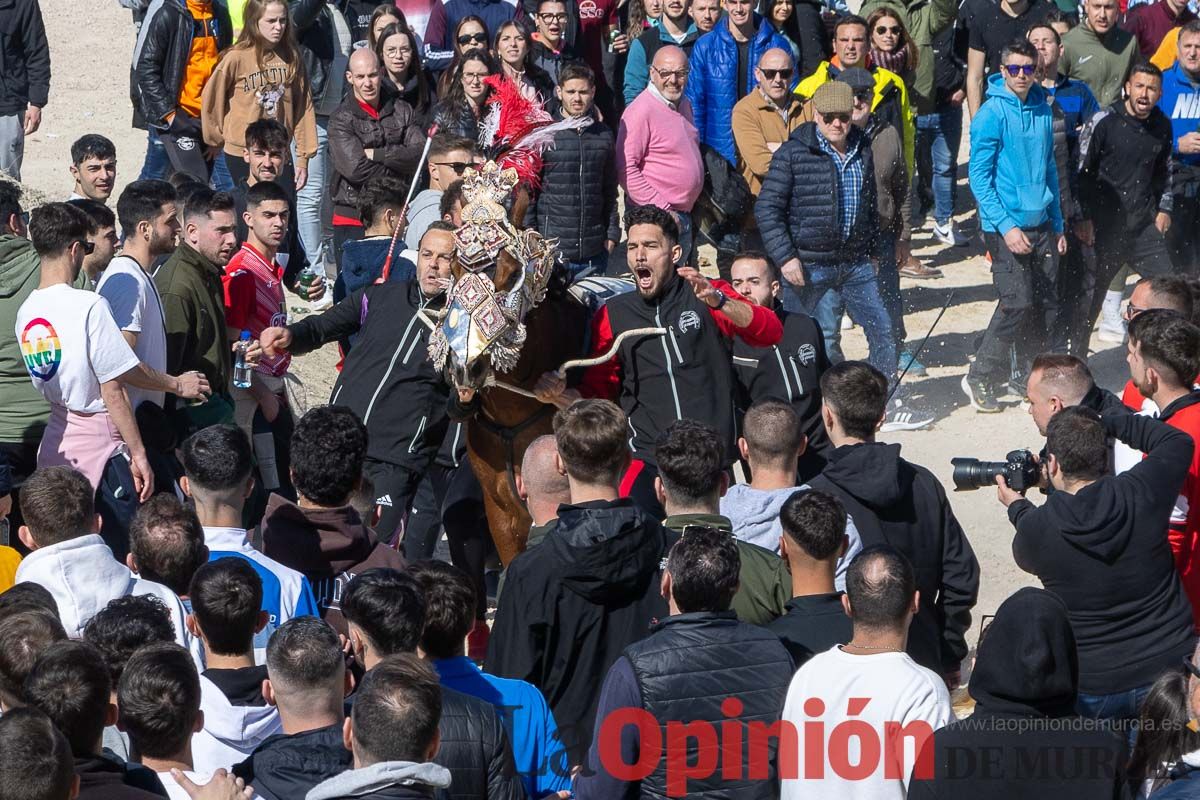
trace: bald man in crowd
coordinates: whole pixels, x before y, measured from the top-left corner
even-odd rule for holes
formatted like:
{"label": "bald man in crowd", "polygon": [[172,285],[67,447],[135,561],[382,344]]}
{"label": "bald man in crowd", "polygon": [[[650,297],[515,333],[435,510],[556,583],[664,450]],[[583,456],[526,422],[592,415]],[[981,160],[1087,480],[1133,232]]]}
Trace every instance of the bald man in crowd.
{"label": "bald man in crowd", "polygon": [[328,125],[329,150],[333,168],[331,190],[334,206],[335,257],[340,268],[343,243],[362,238],[365,229],[357,208],[359,195],[366,182],[385,176],[399,178],[405,192],[416,170],[425,139],[424,133],[410,105],[381,90],[382,66],[371,49],[364,48],[353,51],[344,77],[352,90],[330,117]]}
{"label": "bald man in crowd", "polygon": [[[527,448],[522,459],[521,470],[516,479],[518,495],[524,501],[532,519],[532,524],[527,538],[526,549],[536,546],[550,533],[557,518],[559,505],[571,503],[570,488],[565,469],[559,462],[556,441],[553,435],[548,434],[536,438]],[[500,577],[497,592],[497,603],[504,584],[506,570]]]}

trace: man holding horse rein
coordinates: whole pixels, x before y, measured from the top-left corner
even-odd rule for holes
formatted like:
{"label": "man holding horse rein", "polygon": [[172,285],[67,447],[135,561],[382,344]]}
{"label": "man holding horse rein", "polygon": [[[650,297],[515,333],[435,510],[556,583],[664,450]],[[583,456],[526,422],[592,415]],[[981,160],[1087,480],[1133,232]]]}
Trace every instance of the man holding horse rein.
{"label": "man holding horse rein", "polygon": [[577,390],[569,389],[555,371],[544,374],[534,390],[540,400],[565,408],[581,397],[615,398],[627,415],[634,434],[631,443],[634,459],[622,483],[623,492],[660,517],[664,514],[654,492],[655,466],[654,441],[674,421],[687,418],[704,420],[721,434],[728,453],[735,453],[734,382],[731,351],[734,336],[754,347],[770,347],[782,338],[782,323],[768,308],[751,304],[725,281],[710,281],[693,268],[673,266],[679,255],[678,226],[671,212],[652,206],[634,206],[627,211],[628,265],[635,278],[636,292],[613,297],[593,319],[592,355],[604,354],[623,331],[646,327],[666,328],[664,335],[633,337],[622,344],[615,358],[587,369]]}

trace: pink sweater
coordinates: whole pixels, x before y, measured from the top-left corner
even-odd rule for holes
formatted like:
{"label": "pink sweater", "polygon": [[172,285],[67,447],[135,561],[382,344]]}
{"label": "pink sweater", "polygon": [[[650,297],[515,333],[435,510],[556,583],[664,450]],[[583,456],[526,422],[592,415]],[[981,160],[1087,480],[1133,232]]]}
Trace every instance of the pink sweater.
{"label": "pink sweater", "polygon": [[692,122],[692,110],[686,98],[681,101],[678,111],[671,109],[649,86],[623,111],[617,136],[616,159],[619,180],[632,202],[639,205],[649,204],[677,212],[690,212],[703,187],[704,167],[698,144],[698,133]]}

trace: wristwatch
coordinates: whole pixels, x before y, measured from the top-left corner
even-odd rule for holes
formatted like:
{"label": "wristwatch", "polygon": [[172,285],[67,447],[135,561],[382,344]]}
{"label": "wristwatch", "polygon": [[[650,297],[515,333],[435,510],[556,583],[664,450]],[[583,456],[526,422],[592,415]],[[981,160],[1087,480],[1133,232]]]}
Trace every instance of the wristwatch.
{"label": "wristwatch", "polygon": [[718,291],[718,300],[716,305],[709,305],[714,310],[720,310],[725,305],[729,298],[725,293]]}

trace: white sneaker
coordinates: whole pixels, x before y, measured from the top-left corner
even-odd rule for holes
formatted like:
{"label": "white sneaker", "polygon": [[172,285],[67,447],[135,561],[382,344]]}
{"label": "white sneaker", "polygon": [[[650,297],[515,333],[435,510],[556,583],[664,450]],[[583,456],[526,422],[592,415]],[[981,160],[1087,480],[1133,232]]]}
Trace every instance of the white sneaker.
{"label": "white sneaker", "polygon": [[892,400],[879,432],[888,432],[923,429],[935,421],[935,415],[906,405],[902,399],[897,398]]}
{"label": "white sneaker", "polygon": [[932,231],[935,238],[946,245],[958,247],[967,246],[968,240],[959,233],[953,220],[950,220],[944,227],[935,221],[932,227]]}

